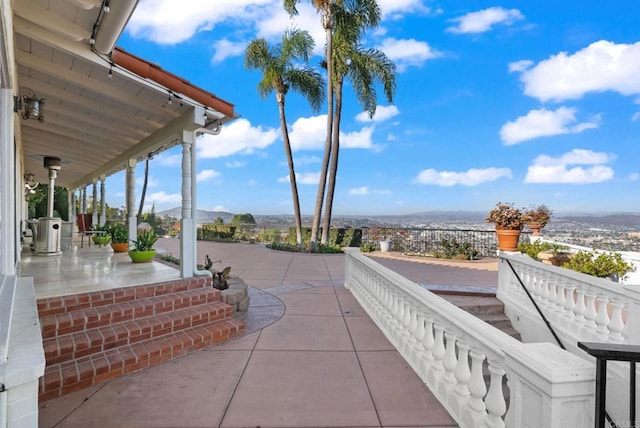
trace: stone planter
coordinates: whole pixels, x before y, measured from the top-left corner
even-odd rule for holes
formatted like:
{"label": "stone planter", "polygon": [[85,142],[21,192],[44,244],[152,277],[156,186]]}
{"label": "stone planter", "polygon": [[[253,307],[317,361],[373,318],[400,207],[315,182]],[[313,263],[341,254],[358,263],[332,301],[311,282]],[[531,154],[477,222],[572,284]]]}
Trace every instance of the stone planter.
{"label": "stone planter", "polygon": [[381,252],[389,252],[391,249],[392,245],[392,241],[388,240],[380,240],[379,243]]}
{"label": "stone planter", "polygon": [[532,223],[527,223],[527,227],[532,230],[532,236],[540,236],[540,231],[545,225],[544,223],[536,222],[530,222]]}

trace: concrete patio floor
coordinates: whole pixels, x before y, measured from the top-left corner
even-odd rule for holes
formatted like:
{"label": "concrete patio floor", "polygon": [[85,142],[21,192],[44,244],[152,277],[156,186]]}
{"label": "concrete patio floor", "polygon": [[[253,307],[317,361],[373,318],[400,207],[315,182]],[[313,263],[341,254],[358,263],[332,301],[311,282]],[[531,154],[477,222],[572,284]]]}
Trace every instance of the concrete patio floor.
{"label": "concrete patio floor", "polygon": [[[198,261],[208,255],[214,260],[222,260],[216,267],[232,266],[232,275],[240,276],[251,288],[251,306],[246,321],[246,335],[222,345],[202,350],[167,363],[138,372],[40,404],[40,427],[444,427],[457,426],[447,413],[386,339],[344,286],[344,255],[297,254],[268,250],[263,245],[198,242]],[[374,253],[377,261],[421,284],[491,287],[497,284],[496,262],[463,264],[427,263]],[[179,256],[178,239],[161,239],[155,247]]]}

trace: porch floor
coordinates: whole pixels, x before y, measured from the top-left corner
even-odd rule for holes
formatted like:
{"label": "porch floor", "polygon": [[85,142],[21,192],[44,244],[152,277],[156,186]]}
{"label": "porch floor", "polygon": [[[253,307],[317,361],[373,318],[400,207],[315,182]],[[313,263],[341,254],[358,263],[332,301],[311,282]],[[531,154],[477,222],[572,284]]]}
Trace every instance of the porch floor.
{"label": "porch floor", "polygon": [[[221,262],[214,267],[232,266],[231,274],[239,276],[250,286],[251,304],[246,321],[245,336],[222,345],[205,349],[169,362],[42,403],[40,409],[40,427],[136,427],[140,426],[281,427],[400,427],[449,427],[457,425],[386,339],[344,286],[344,256],[299,254],[267,250],[263,245],[198,242],[198,260],[203,262],[205,255]],[[92,245],[56,258],[25,256],[21,275],[34,275],[37,295],[69,294],[70,290],[88,291],[92,284],[113,287],[166,280],[179,275],[177,269],[162,263],[131,265],[127,255],[114,255],[110,249]],[[405,259],[397,256],[372,253],[376,260],[414,281],[423,284],[494,288],[497,283],[497,261],[471,264]],[[179,240],[166,237],[155,245],[163,251],[179,256]]]}

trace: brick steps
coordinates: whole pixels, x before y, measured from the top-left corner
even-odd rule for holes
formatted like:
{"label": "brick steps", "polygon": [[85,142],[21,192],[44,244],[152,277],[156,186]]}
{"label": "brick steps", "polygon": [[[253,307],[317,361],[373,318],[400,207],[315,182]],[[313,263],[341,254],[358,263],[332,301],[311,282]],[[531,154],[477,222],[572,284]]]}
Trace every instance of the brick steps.
{"label": "brick steps", "polygon": [[157,284],[47,299],[38,302],[47,364],[44,375],[40,382],[39,399],[46,400],[176,358],[190,352],[226,341],[241,334],[244,329],[243,323],[233,318],[232,307],[221,301],[221,292],[210,286],[206,279],[200,278]]}

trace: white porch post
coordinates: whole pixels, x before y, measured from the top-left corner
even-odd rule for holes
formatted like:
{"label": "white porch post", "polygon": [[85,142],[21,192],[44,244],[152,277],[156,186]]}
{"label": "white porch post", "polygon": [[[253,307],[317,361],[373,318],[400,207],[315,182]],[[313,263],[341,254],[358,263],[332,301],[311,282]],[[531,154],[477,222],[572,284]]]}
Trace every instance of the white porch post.
{"label": "white porch post", "polygon": [[106,222],[106,209],[105,190],[105,186],[106,176],[101,174],[100,179],[100,205],[101,203],[100,212],[100,217],[99,222],[100,226],[103,226]]}
{"label": "white porch post", "polygon": [[81,192],[81,212],[82,214],[86,214],[87,207],[86,192],[86,185],[82,187]]}
{"label": "white porch post", "polygon": [[[22,183],[22,179],[13,176],[19,172],[15,169],[14,131],[13,94],[11,90],[2,88],[0,92],[0,121],[3,125],[0,130],[0,196],[3,200],[0,204],[0,282],[3,275],[14,275],[17,257],[16,244],[15,206],[17,197],[15,180]],[[24,197],[22,192],[19,197]]]}
{"label": "white porch post", "polygon": [[135,177],[136,159],[129,159],[126,172],[126,203],[128,223],[129,240],[134,242],[137,238],[137,224],[135,208],[135,202],[136,198],[135,193]]}
{"label": "white porch post", "polygon": [[184,130],[182,138],[182,185],[181,189],[182,197],[182,203],[180,253],[181,264],[180,262],[181,277],[185,278],[193,276],[193,271],[195,264],[196,245],[195,224],[192,214],[192,151],[195,140],[195,132]]}
{"label": "white porch post", "polygon": [[92,183],[93,185],[93,189],[92,196],[93,194],[92,207],[92,225],[98,225],[98,208],[97,187],[97,181],[95,178]]}

